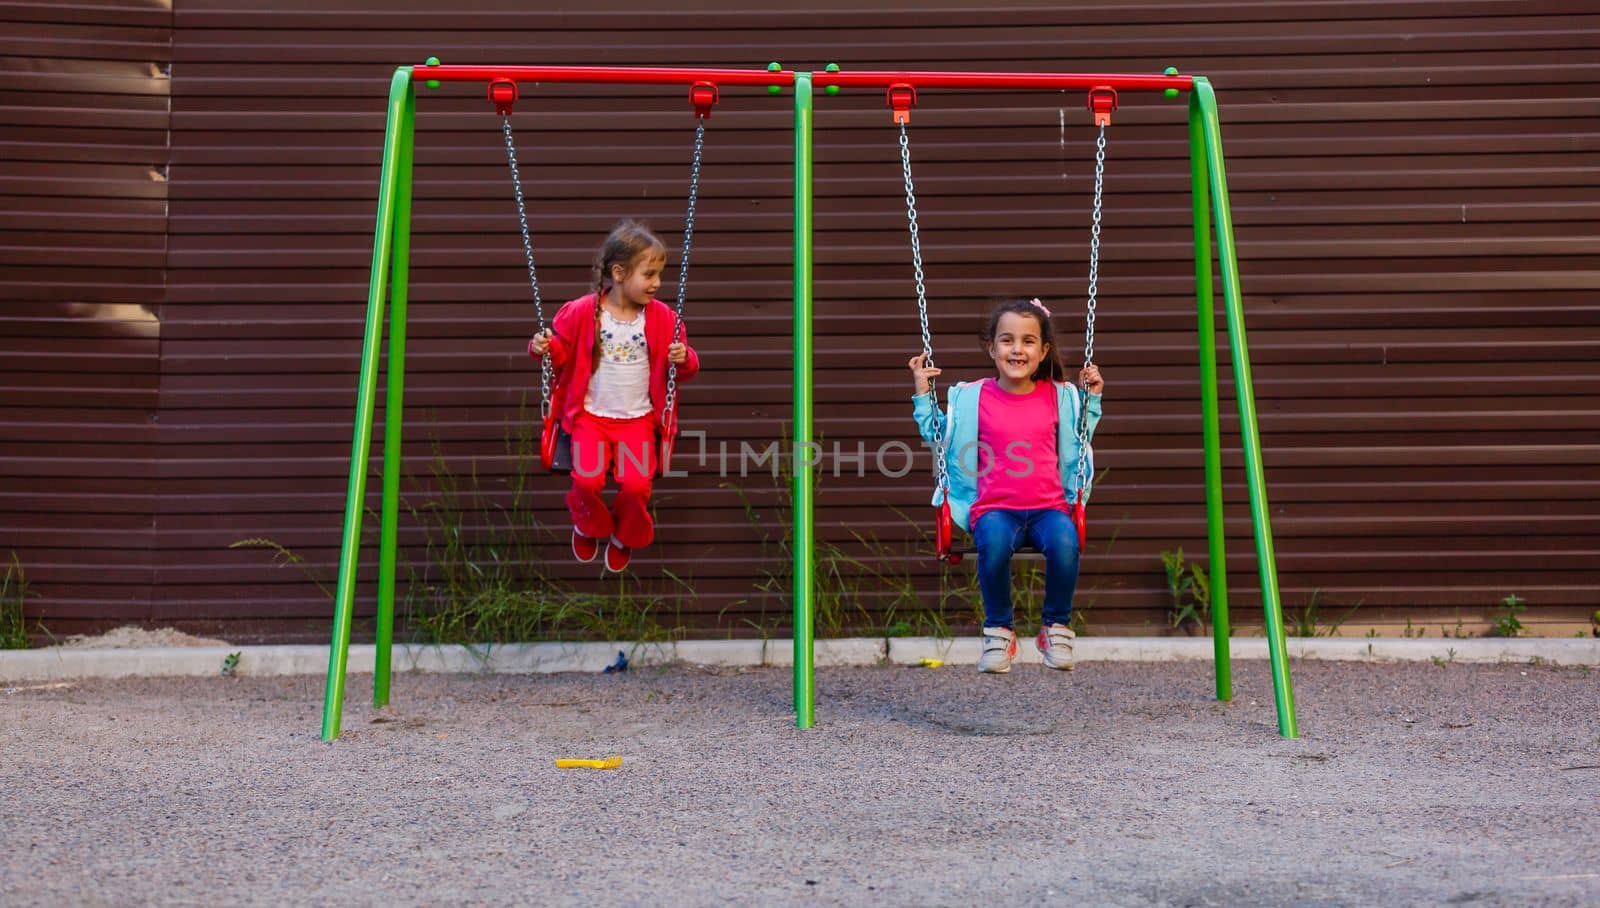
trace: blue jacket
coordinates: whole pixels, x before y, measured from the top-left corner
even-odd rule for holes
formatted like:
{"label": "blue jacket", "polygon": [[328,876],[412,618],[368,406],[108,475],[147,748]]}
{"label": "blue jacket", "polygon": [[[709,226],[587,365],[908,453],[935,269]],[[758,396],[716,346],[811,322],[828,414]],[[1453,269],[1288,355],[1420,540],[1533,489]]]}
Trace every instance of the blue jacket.
{"label": "blue jacket", "polygon": [[[948,389],[948,409],[943,413],[937,409],[931,393],[914,395],[914,416],[921,435],[930,446],[936,445],[943,436],[946,452],[951,516],[956,525],[970,532],[969,515],[977,495],[978,424],[979,402],[983,381],[958,383]],[[1076,432],[1081,396],[1077,387],[1067,382],[1056,382],[1058,411],[1057,422],[1057,450],[1059,470],[1065,501],[1076,502],[1079,443]],[[1090,394],[1088,398],[1087,434],[1090,439],[1102,414],[1101,395]],[[1086,477],[1090,481],[1085,500],[1092,490],[1093,452],[1091,444],[1087,452]],[[936,506],[942,502],[945,490],[936,488],[932,502]],[[995,452],[996,461],[1005,452]]]}

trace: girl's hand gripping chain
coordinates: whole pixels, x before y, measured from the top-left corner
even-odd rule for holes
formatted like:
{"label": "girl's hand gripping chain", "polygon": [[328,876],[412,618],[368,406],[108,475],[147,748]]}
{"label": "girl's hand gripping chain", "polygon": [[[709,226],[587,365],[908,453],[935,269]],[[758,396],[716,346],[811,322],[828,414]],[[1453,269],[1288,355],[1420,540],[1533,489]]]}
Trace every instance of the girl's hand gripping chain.
{"label": "girl's hand gripping chain", "polygon": [[670,363],[681,365],[687,361],[687,348],[685,343],[677,342],[670,345],[668,349],[668,359]]}
{"label": "girl's hand gripping chain", "polygon": [[1090,364],[1083,369],[1080,376],[1084,389],[1092,394],[1098,395],[1102,394],[1104,387],[1104,380],[1099,369],[1096,365]]}
{"label": "girl's hand gripping chain", "polygon": [[908,365],[914,376],[916,394],[927,394],[931,389],[932,379],[941,374],[942,370],[936,367],[925,364],[926,354],[919,354],[909,360]]}
{"label": "girl's hand gripping chain", "polygon": [[530,341],[528,347],[529,351],[532,355],[541,356],[545,355],[549,348],[552,335],[548,330],[533,337]]}

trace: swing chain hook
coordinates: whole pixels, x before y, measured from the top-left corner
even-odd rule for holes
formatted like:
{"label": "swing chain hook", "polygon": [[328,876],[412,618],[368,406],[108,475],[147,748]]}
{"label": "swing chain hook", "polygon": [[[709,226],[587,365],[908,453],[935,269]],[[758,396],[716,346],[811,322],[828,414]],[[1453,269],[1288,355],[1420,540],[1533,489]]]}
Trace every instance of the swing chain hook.
{"label": "swing chain hook", "polygon": [[1117,93],[1114,88],[1107,86],[1098,86],[1091,89],[1088,94],[1086,107],[1093,113],[1095,125],[1103,128],[1110,124],[1111,115],[1119,106]]}
{"label": "swing chain hook", "polygon": [[[924,367],[933,367],[934,361],[918,221],[906,122],[899,121],[900,130],[899,141],[911,247],[920,326]],[[935,488],[944,489],[947,483],[947,465],[944,432],[942,428],[934,448]],[[935,380],[930,376],[928,393],[937,412],[938,406]]]}
{"label": "swing chain hook", "polygon": [[512,111],[512,107],[519,97],[519,92],[516,81],[502,77],[491,80],[487,88],[487,97],[495,106],[497,112],[503,116],[509,116]]}
{"label": "swing chain hook", "polygon": [[[682,340],[687,281],[689,270],[705,132],[705,121],[709,114],[709,107],[702,111],[696,101],[696,130],[692,158],[691,175],[677,290],[673,342],[678,344]],[[677,390],[677,363],[669,363],[666,394],[663,411],[669,421],[673,419]]]}
{"label": "swing chain hook", "polygon": [[[513,185],[518,218],[530,287],[534,303],[539,335],[547,333],[525,205],[508,106],[502,116],[503,133]],[[549,352],[540,358],[541,382],[541,394],[539,407],[541,420],[548,419],[551,411],[551,390],[553,375]]]}
{"label": "swing chain hook", "polygon": [[716,84],[708,81],[700,81],[692,84],[689,95],[689,100],[695,109],[697,120],[709,119],[713,107],[720,99],[720,93]]}
{"label": "swing chain hook", "polygon": [[908,124],[911,108],[915,106],[917,98],[916,88],[908,83],[896,83],[888,86],[886,93],[886,104],[893,112],[893,122],[903,127]]}

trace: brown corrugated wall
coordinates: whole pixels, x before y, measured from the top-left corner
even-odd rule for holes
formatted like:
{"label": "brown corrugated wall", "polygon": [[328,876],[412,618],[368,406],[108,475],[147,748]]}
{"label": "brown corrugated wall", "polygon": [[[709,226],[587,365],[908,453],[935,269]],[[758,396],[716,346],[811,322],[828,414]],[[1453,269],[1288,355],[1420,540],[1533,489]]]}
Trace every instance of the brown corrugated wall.
{"label": "brown corrugated wall", "polygon": [[28,611],[46,616],[50,629],[148,619],[153,587],[155,437],[166,226],[171,12],[168,3],[151,1],[106,6],[82,3],[0,5],[0,26],[4,31],[0,95],[0,559],[15,554],[34,590]]}
{"label": "brown corrugated wall", "polygon": [[[1218,88],[1284,601],[1296,612],[1315,596],[1322,621],[1477,623],[1508,593],[1528,599],[1533,621],[1570,632],[1600,599],[1600,414],[1592,405],[1600,350],[1597,18],[1583,2],[1098,4],[1057,7],[920,4],[912,15],[878,2],[838,11],[660,11],[642,4],[591,4],[576,12],[449,10],[409,3],[378,15],[308,4],[180,3],[171,15],[171,117],[170,180],[117,183],[170,197],[170,216],[110,227],[71,218],[80,168],[136,176],[143,161],[120,131],[153,128],[131,111],[74,116],[80,89],[49,83],[8,92],[4,203],[19,211],[6,249],[0,543],[26,563],[46,625],[65,629],[133,616],[131,598],[154,620],[246,638],[323,639],[331,608],[308,576],[331,579],[337,556],[388,76],[396,64],[419,61],[764,66],[1148,72],[1170,65],[1210,76]],[[710,123],[687,318],[707,371],[685,391],[685,427],[708,432],[712,459],[658,488],[661,544],[639,555],[631,593],[662,595],[661,619],[744,633],[781,626],[782,518],[770,475],[718,476],[715,448],[782,438],[790,412],[790,99],[730,88]],[[1092,631],[1164,626],[1162,549],[1205,550],[1184,105],[1128,95],[1109,136],[1097,351],[1109,388],[1097,450],[1103,470],[1080,597]],[[506,450],[538,375],[520,350],[533,324],[497,119],[475,89],[455,85],[419,97],[405,493],[424,518],[439,499],[433,458],[482,497],[465,522],[482,542],[512,504],[516,458]],[[904,479],[874,475],[870,453],[889,440],[914,441],[905,361],[918,346],[897,146],[878,92],[817,98],[817,426],[825,444],[869,451],[867,477],[825,475],[817,511],[821,533],[886,576],[850,581],[878,621],[902,585],[935,603],[940,574],[915,552],[929,489],[925,459]],[[927,92],[913,116],[912,138],[935,343],[950,378],[984,374],[973,334],[990,297],[1042,295],[1075,355],[1086,282],[1093,144],[1081,95]],[[681,228],[692,122],[681,90],[528,85],[515,117],[544,294],[553,303],[584,292],[587,259],[616,217],[644,216],[670,237]],[[169,21],[160,9],[104,15],[91,29],[151,75],[135,98],[166,126],[164,48],[139,43]],[[84,66],[81,16],[21,9],[36,49],[5,64],[37,82],[53,67]],[[565,555],[561,479],[534,474],[529,501],[550,539],[541,570],[589,590],[615,592]],[[1230,579],[1243,622],[1258,602],[1239,456],[1228,454]],[[401,533],[416,570],[426,575],[426,530],[408,513]],[[69,318],[82,300],[131,305],[140,318]],[[298,569],[264,549],[228,545],[268,537],[306,560]],[[1237,450],[1231,394],[1224,388],[1225,446]],[[162,293],[159,361],[149,303]],[[159,429],[147,422],[159,362]]]}

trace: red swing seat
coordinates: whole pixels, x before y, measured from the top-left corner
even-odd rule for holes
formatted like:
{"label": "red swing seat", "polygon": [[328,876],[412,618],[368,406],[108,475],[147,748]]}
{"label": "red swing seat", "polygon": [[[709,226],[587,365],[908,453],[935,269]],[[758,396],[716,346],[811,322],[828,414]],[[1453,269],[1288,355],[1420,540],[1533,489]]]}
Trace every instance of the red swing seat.
{"label": "red swing seat", "polygon": [[[952,565],[961,563],[965,555],[974,552],[974,548],[958,548],[953,545],[953,521],[951,517],[948,500],[943,500],[935,509],[935,529],[936,557],[942,563]],[[1086,507],[1080,490],[1077,501],[1071,506],[1070,515],[1077,532],[1081,553],[1086,546],[1087,538]],[[1037,558],[1043,555],[1029,545],[1018,550],[1018,555]]]}

